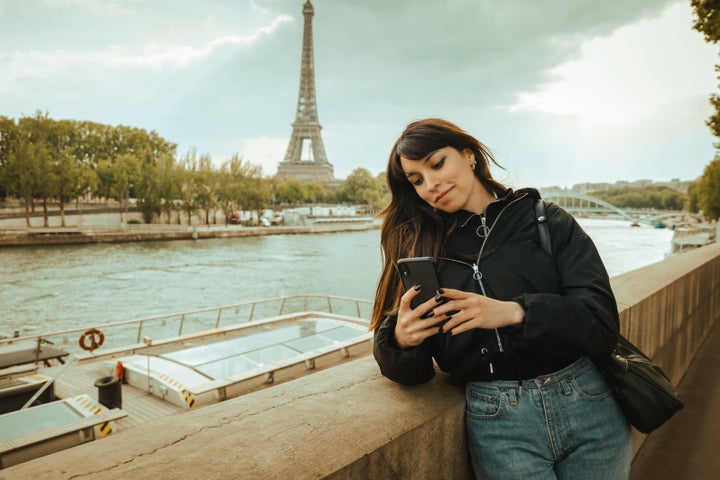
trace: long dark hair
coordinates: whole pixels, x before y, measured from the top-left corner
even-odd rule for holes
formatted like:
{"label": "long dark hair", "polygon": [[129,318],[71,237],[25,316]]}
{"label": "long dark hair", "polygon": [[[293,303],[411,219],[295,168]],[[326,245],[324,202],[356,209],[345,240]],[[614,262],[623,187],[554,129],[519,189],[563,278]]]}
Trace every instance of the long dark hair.
{"label": "long dark hair", "polygon": [[387,315],[397,310],[403,292],[396,264],[398,258],[420,256],[438,256],[442,251],[445,240],[455,227],[453,216],[434,209],[418,196],[414,187],[407,178],[400,163],[400,157],[412,160],[421,160],[440,148],[451,147],[459,151],[467,149],[473,152],[476,163],[474,174],[489,192],[499,197],[504,195],[507,190],[505,186],[493,179],[490,169],[490,162],[502,168],[495,160],[488,148],[472,136],[451,122],[435,117],[409,123],[391,149],[385,177],[391,193],[391,203],[381,212],[383,223],[381,231],[381,242],[383,257],[383,268],[377,288],[370,325],[371,330],[375,330]]}

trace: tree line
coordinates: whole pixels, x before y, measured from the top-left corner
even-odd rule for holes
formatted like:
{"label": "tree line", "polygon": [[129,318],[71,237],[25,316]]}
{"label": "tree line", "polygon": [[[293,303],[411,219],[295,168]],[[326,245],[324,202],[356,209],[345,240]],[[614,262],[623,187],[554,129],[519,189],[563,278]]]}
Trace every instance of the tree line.
{"label": "tree line", "polygon": [[[716,152],[715,157],[705,168],[701,177],[695,184],[690,194],[696,199],[698,207],[703,211],[704,215],[711,219],[720,219],[720,155]],[[720,0],[691,0],[691,4],[694,10],[696,17],[693,28],[703,34],[706,41],[716,44],[720,41]],[[720,138],[720,96],[714,93],[710,98],[710,102],[715,111],[706,122],[715,137]],[[720,150],[720,143],[715,143],[715,148]],[[720,71],[720,66],[716,65],[716,71]]]}
{"label": "tree line", "polygon": [[[256,211],[258,220],[265,209],[320,203],[364,205],[373,211],[381,210],[390,200],[384,172],[374,176],[365,168],[357,168],[339,186],[331,187],[289,179],[263,177],[262,168],[244,159],[237,153],[218,165],[208,154],[198,154],[195,148],[178,157],[175,145],[154,132],[127,126],[113,126],[87,121],[55,120],[38,111],[34,116],[15,119],[0,116],[0,198],[13,197],[21,200],[24,206],[26,222],[30,227],[30,214],[40,204],[44,214],[44,225],[48,226],[48,204],[58,204],[61,217],[61,226],[65,226],[65,205],[80,199],[115,200],[120,205],[121,217],[133,199],[146,223],[181,221],[181,212],[189,224],[194,215],[207,225],[215,221],[217,211],[228,223],[234,211]],[[717,218],[720,208],[714,209],[713,199],[720,196],[720,181],[713,183],[715,169],[720,170],[720,159],[709,164],[701,178],[691,186],[688,195],[666,187],[658,186],[617,188],[590,193],[621,208],[652,208],[662,210],[702,210],[710,218]]]}
{"label": "tree line", "polygon": [[648,186],[644,187],[623,187],[613,188],[601,191],[590,192],[589,195],[608,202],[617,207],[622,208],[650,209],[665,210],[690,210],[692,207],[689,196],[677,190],[664,186]]}
{"label": "tree line", "polygon": [[382,174],[375,177],[366,169],[358,168],[338,187],[328,188],[322,185],[264,177],[261,167],[244,159],[237,153],[217,166],[208,154],[198,154],[195,148],[178,157],[175,145],[159,136],[156,132],[128,126],[113,126],[87,121],[55,120],[38,111],[34,116],[12,119],[0,115],[0,198],[13,197],[21,200],[24,206],[26,222],[30,227],[30,215],[38,204],[44,209],[44,225],[48,227],[48,206],[54,202],[60,207],[61,225],[65,227],[65,206],[75,200],[92,198],[114,200],[126,211],[133,198],[146,223],[156,222],[163,216],[169,224],[174,213],[180,223],[180,211],[185,214],[189,224],[193,215],[198,215],[209,225],[216,211],[222,212],[227,223],[232,212],[241,210],[261,212],[268,208],[313,203],[335,203],[367,205],[372,208],[381,208],[389,195]]}

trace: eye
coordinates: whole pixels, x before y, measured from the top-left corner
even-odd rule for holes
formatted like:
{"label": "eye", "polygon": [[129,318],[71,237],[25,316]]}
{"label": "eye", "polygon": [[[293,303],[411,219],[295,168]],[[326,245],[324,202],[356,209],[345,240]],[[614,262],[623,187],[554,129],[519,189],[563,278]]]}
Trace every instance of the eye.
{"label": "eye", "polygon": [[423,177],[419,176],[418,176],[413,180],[411,180],[411,183],[415,186],[419,186],[421,185],[423,181]]}
{"label": "eye", "polygon": [[432,168],[436,170],[440,169],[444,164],[445,160],[445,156],[432,166]]}

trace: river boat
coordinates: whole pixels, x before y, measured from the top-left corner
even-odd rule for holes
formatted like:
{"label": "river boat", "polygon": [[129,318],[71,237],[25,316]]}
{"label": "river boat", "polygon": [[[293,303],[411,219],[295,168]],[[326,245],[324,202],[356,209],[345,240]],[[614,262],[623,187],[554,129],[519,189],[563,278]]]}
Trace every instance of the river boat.
{"label": "river boat", "polygon": [[368,330],[370,301],[322,295],[296,295],[47,333],[23,337],[0,338],[0,469],[132,428],[162,416],[175,415],[283,382],[369,354],[372,334]]}
{"label": "river boat", "polygon": [[679,223],[674,227],[672,243],[673,247],[673,253],[679,253],[701,247],[713,243],[717,240],[717,225],[708,223]]}

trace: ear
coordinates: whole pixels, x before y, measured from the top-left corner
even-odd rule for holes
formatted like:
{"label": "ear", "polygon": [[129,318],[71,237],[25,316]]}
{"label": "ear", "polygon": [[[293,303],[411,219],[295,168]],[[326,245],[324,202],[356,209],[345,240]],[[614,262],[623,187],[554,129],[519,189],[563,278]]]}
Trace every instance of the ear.
{"label": "ear", "polygon": [[468,148],[464,148],[462,152],[463,156],[465,156],[471,166],[475,163],[475,156],[472,150]]}

